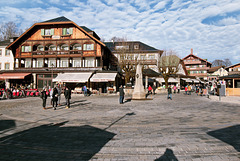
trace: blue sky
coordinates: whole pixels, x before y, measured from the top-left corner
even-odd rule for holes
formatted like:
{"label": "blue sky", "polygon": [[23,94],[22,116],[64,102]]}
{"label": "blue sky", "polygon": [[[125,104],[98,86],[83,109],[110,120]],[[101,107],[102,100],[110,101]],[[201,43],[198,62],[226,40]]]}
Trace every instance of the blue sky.
{"label": "blue sky", "polygon": [[233,64],[240,63],[240,0],[151,0],[61,0],[0,0],[0,23],[4,23],[10,21],[16,22],[20,28],[24,30],[36,22],[40,22],[62,16],[64,16],[81,26],[85,26],[95,31],[99,36],[107,41],[115,36],[119,37],[123,37],[133,41],[141,41],[158,49],[165,50],[174,50],[182,58],[189,54],[192,47],[195,55],[207,60],[212,61],[216,59],[222,59],[229,58]]}

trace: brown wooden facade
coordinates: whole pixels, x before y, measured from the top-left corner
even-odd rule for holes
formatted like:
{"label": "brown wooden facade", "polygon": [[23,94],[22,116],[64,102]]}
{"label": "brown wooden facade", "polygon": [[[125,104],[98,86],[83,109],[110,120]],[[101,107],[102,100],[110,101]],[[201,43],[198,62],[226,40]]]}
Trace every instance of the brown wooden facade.
{"label": "brown wooden facade", "polygon": [[15,72],[22,72],[27,71],[33,73],[37,79],[39,74],[55,74],[65,72],[97,71],[108,70],[117,70],[117,60],[111,52],[95,33],[87,28],[79,26],[74,22],[69,20],[64,17],[60,17],[55,19],[39,23],[36,23],[31,27],[17,39],[6,48],[13,50],[12,51],[14,56]]}

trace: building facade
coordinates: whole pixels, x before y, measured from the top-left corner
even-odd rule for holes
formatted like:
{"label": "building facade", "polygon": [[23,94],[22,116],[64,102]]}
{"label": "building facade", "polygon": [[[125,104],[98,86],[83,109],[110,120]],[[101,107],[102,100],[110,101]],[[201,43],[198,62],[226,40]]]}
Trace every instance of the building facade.
{"label": "building facade", "polygon": [[[79,82],[77,79],[71,82],[63,82],[66,83],[87,83],[90,87],[89,81],[94,72],[99,71],[117,70],[117,60],[105,44],[101,42],[97,34],[93,31],[84,26],[79,26],[74,22],[64,17],[60,17],[43,22],[36,23],[6,48],[13,51],[14,61],[15,73],[26,73],[26,76],[31,75],[31,81],[30,81],[32,88],[42,88],[45,86],[53,86],[54,82],[53,81],[59,74],[70,73],[74,73],[80,77],[81,73],[91,73],[88,78]],[[61,80],[57,79],[62,84]]]}
{"label": "building facade", "polygon": [[11,50],[6,49],[6,48],[9,44],[13,42],[14,39],[12,38],[13,39],[2,41],[0,43],[0,68],[1,72],[2,72],[6,70],[13,70],[14,68],[14,57]]}
{"label": "building facade", "polygon": [[191,53],[182,59],[183,60],[186,67],[186,69],[188,72],[189,76],[195,76],[203,80],[207,80],[207,72],[211,67],[212,64],[206,60],[199,57],[193,54],[193,49],[191,49]]}

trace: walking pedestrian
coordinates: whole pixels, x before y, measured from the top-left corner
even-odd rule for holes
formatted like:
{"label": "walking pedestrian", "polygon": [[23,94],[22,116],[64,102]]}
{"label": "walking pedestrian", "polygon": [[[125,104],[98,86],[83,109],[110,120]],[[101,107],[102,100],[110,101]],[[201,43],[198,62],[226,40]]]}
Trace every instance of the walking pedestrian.
{"label": "walking pedestrian", "polygon": [[119,96],[120,96],[119,100],[120,104],[123,104],[124,96],[125,95],[124,90],[122,84],[119,88]]}
{"label": "walking pedestrian", "polygon": [[187,95],[188,88],[186,84],[185,89],[185,94]]}
{"label": "walking pedestrian", "polygon": [[46,110],[46,105],[47,95],[46,91],[47,91],[46,87],[44,87],[41,93],[41,97],[43,101],[42,105],[44,110],[45,108]]}
{"label": "walking pedestrian", "polygon": [[174,84],[173,90],[174,88],[174,95],[176,92],[177,88]]}
{"label": "walking pedestrian", "polygon": [[156,89],[155,83],[152,87],[153,91],[153,95],[157,94],[155,93]]}
{"label": "walking pedestrian", "polygon": [[188,95],[191,95],[191,91],[192,89],[191,85],[188,85]]}
{"label": "walking pedestrian", "polygon": [[66,102],[66,109],[69,108],[70,108],[70,104],[71,94],[71,89],[68,87],[66,87],[64,91],[64,94]]}
{"label": "walking pedestrian", "polygon": [[62,90],[60,84],[57,85],[58,97],[58,104],[60,107],[61,104],[60,103]]}
{"label": "walking pedestrian", "polygon": [[[53,88],[52,97],[52,106],[54,110],[56,110],[58,99],[58,92],[56,87]],[[51,89],[51,91],[52,91],[52,90]]]}
{"label": "walking pedestrian", "polygon": [[148,95],[152,94],[152,88],[150,84],[148,87]]}
{"label": "walking pedestrian", "polygon": [[85,84],[83,87],[84,96],[87,96],[87,88]]}
{"label": "walking pedestrian", "polygon": [[172,89],[169,85],[168,90],[168,94],[167,99],[171,99],[172,101]]}

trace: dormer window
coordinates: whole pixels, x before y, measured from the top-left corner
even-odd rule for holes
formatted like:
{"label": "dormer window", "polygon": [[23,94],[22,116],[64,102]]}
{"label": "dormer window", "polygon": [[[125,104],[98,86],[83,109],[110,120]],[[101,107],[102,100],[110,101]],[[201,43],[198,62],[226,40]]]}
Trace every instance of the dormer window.
{"label": "dormer window", "polygon": [[44,36],[50,36],[54,35],[54,29],[53,28],[51,29],[41,29],[41,35]]}
{"label": "dormer window", "polygon": [[31,52],[31,46],[22,46],[22,52]]}
{"label": "dormer window", "polygon": [[73,28],[64,28],[63,27],[62,32],[63,37],[65,35],[69,35],[73,34]]}
{"label": "dormer window", "polygon": [[137,50],[139,49],[139,45],[137,43],[135,46],[134,44],[134,49]]}

